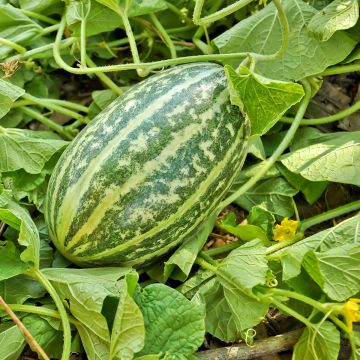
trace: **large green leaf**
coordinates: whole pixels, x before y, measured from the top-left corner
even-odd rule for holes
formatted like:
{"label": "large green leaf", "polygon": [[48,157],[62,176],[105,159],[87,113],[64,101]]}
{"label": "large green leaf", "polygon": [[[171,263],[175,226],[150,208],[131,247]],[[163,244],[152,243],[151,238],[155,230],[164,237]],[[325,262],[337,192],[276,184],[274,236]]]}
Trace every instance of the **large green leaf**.
{"label": "large green leaf", "polygon": [[[120,16],[112,10],[96,1],[91,1],[91,6],[90,11],[86,19],[86,35],[89,36],[95,35],[104,32],[111,31],[122,26],[122,21]],[[69,27],[74,33],[75,36],[80,36],[80,31],[82,18],[81,13],[83,2],[78,0],[74,1],[71,1],[69,5],[66,10],[66,20]]]}
{"label": "large green leaf", "polygon": [[358,293],[360,288],[360,244],[345,244],[321,253],[310,251],[305,255],[303,263],[304,268],[314,280],[332,300],[341,302]]}
{"label": "large green leaf", "polygon": [[89,328],[83,325],[80,321],[76,326],[76,327],[80,335],[82,344],[85,350],[87,358],[90,360],[103,360],[109,358],[109,342],[101,338],[94,332]]}
{"label": "large green leaf", "polygon": [[216,277],[214,273],[208,270],[199,269],[196,273],[195,275],[194,275],[176,289],[179,291],[189,299],[192,299],[201,286],[202,286],[208,282],[213,278]]}
{"label": "large green leaf", "polygon": [[[25,44],[35,36],[41,33],[42,27],[25,15],[18,9],[8,3],[6,4],[0,4],[0,37],[11,41],[20,44]],[[0,59],[4,58],[13,50],[11,47],[1,44],[0,49]]]}
{"label": "large green leaf", "polygon": [[[327,42],[320,42],[309,33],[307,26],[310,21],[319,11],[301,0],[281,0],[290,26],[289,45],[284,55],[280,58],[270,61],[257,62],[256,71],[266,77],[278,80],[299,80],[303,78],[320,72],[331,65],[336,64],[345,59],[355,46],[356,42],[344,32],[337,32]],[[272,2],[262,10],[242,21],[213,40],[220,53],[252,52],[264,54],[273,54],[280,48],[282,37],[282,32],[275,6]],[[239,65],[239,61],[229,61],[234,67]]]}
{"label": "large green leaf", "polygon": [[[217,279],[213,279],[202,287],[200,292],[202,298],[206,305],[206,331],[221,340],[227,342],[236,341],[242,338],[242,330],[241,325],[237,322],[225,297],[223,288]],[[240,314],[244,315],[243,309]]]}
{"label": "large green leaf", "polygon": [[143,317],[139,308],[131,296],[129,295],[126,281],[122,279],[122,289],[113,324],[110,342],[110,352],[109,359],[130,360],[134,358],[134,353],[138,352],[143,348],[145,339],[145,330]]}
{"label": "large green leaf", "polygon": [[191,302],[176,290],[162,284],[152,284],[140,290],[135,298],[143,314],[146,332],[145,344],[144,348],[138,355],[154,354],[165,352],[185,354],[191,354],[196,351],[203,341],[205,330],[203,307]]}
{"label": "large green leaf", "polygon": [[277,167],[281,173],[291,185],[298,190],[302,192],[306,200],[310,204],[314,204],[320,197],[322,195],[328,184],[328,182],[324,181],[311,181],[306,179],[299,174],[294,173],[288,170],[285,166],[280,163],[277,163]]}
{"label": "large green leaf", "polygon": [[29,269],[29,265],[24,262],[20,259],[20,253],[19,251],[12,242],[7,242],[3,245],[0,241],[0,256],[1,260],[0,273],[0,295],[1,293],[1,288],[2,280],[8,279],[25,272]]}
{"label": "large green leaf", "polygon": [[[19,97],[25,93],[25,90],[19,87],[1,79],[0,80],[0,119],[4,117],[10,110],[12,105]],[[0,131],[1,133],[1,129],[0,127]]]}
{"label": "large green leaf", "polygon": [[[133,0],[128,3],[127,15],[130,17],[143,15],[167,9],[167,5],[165,0]],[[116,12],[119,12],[119,8],[125,9],[125,2],[121,0],[95,0]]]}
{"label": "large green leaf", "polygon": [[219,265],[216,274],[221,284],[226,288],[233,286],[238,286],[240,289],[245,291],[250,290],[257,285],[264,285],[268,269],[266,257],[266,248],[261,241],[256,239],[249,242],[232,251]]}
{"label": "large green leaf", "polygon": [[281,260],[283,268],[283,279],[285,280],[290,279],[299,275],[301,270],[301,265],[305,255],[309,250],[313,250],[319,253],[328,251],[329,249],[340,247],[346,244],[358,244],[360,241],[360,215],[357,215],[348,219],[329,229],[322,231],[302,240],[288,248],[278,251],[275,257]]}
{"label": "large green leaf", "polygon": [[[84,1],[75,0],[71,2],[67,8],[66,19],[75,36],[80,36],[80,25],[82,20],[86,17],[86,35],[89,36],[109,31],[123,27],[123,23],[118,11],[119,4],[124,5],[124,1],[112,0],[96,0],[88,1],[90,8],[88,15],[83,9]],[[166,9],[167,7],[165,0],[133,0],[129,2],[128,15],[130,17],[139,16]]]}
{"label": "large green leaf", "polygon": [[328,41],[336,31],[347,29],[353,27],[356,23],[359,17],[359,5],[357,0],[334,0],[314,16],[309,23],[308,28],[311,33],[318,39],[321,41]]}
{"label": "large green leaf", "polygon": [[[283,218],[284,217],[291,217],[294,211],[291,198],[297,194],[298,190],[294,189],[284,178],[280,177],[271,178],[258,181],[255,185],[244,194],[237,198],[234,202],[249,212],[253,206],[260,205],[268,211]],[[230,191],[235,191],[244,181],[235,181]]]}
{"label": "large green leaf", "polygon": [[58,331],[51,326],[47,320],[36,315],[27,315],[21,320],[25,326],[50,358],[53,358],[57,359],[61,358],[62,351],[63,345],[63,335],[62,331]]}
{"label": "large green leaf", "polygon": [[57,269],[46,269],[42,270],[45,275],[53,284],[62,299],[67,299],[71,313],[78,320],[93,333],[103,341],[109,343],[110,337],[107,321],[102,312],[103,305],[105,300],[108,296],[118,297],[122,294],[119,290],[119,279],[129,273],[132,269],[124,268],[112,268],[79,269],[61,269],[61,272]]}
{"label": "large green leaf", "polygon": [[294,348],[292,360],[337,360],[340,347],[340,334],[335,325],[328,321],[323,322],[315,325],[313,329],[306,328],[299,339]]}
{"label": "large green leaf", "polygon": [[40,241],[38,231],[32,219],[27,210],[22,207],[16,203],[10,200],[5,208],[0,208],[0,220],[7,224],[19,232],[17,242],[26,249],[21,252],[20,258],[24,262],[30,262],[35,268],[39,268],[40,250]]}
{"label": "large green leaf", "polygon": [[31,298],[40,298],[46,295],[46,291],[41,284],[37,281],[29,277],[23,275],[19,275],[0,282],[0,294],[7,303],[14,304],[23,304],[27,300]]}
{"label": "large green leaf", "polygon": [[259,136],[265,134],[281,117],[291,106],[299,102],[304,95],[303,87],[297,83],[279,81],[266,78],[258,74],[252,72],[244,66],[240,67],[240,71],[236,72],[232,67],[227,65],[224,69],[228,79],[231,103],[240,107],[241,112],[248,116],[251,124],[251,136]]}
{"label": "large green leaf", "polygon": [[292,172],[300,174],[305,178],[312,181],[329,181],[345,183],[349,184],[360,185],[360,132],[344,132],[342,133],[333,133],[320,136],[307,146],[296,150],[283,156],[280,161],[284,165]]}
{"label": "large green leaf", "polygon": [[57,13],[61,14],[63,9],[64,5],[63,1],[57,0],[34,0],[30,1],[26,0],[19,0],[20,7],[25,10],[31,11],[33,12],[37,12],[41,14],[53,14]]}
{"label": "large green leaf", "polygon": [[12,322],[7,323],[0,323],[0,360],[18,360],[19,357],[26,344],[26,342],[21,331],[17,325]]}
{"label": "large green leaf", "polygon": [[57,139],[55,139],[47,132],[35,131],[19,129],[10,129],[0,128],[0,147],[4,150],[0,156],[0,172],[8,172],[15,171],[19,169],[23,169],[30,174],[39,174],[45,165],[56,152],[64,148],[69,142]]}
{"label": "large green leaf", "polygon": [[206,331],[210,333],[225,342],[230,342],[238,340],[242,337],[242,333],[246,330],[260,323],[262,318],[266,313],[269,305],[262,301],[258,301],[255,297],[248,295],[235,286],[224,282],[221,284],[218,279],[214,279],[201,286],[194,300],[198,302],[204,302],[206,307]]}

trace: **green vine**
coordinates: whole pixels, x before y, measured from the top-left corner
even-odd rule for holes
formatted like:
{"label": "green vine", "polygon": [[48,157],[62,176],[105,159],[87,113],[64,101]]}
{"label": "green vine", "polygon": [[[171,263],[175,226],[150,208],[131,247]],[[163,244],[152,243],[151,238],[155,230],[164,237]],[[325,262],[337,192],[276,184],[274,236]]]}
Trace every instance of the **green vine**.
{"label": "green vine", "polygon": [[280,57],[287,50],[289,35],[289,29],[286,15],[279,0],[274,0],[275,6],[277,7],[281,26],[283,39],[279,50],[273,54],[268,55],[246,52],[223,54],[213,54],[197,55],[184,57],[180,57],[157,61],[142,63],[139,58],[135,38],[133,33],[127,16],[123,9],[119,8],[118,12],[124,23],[125,30],[128,38],[133,58],[133,63],[125,64],[111,65],[85,68],[76,68],[69,65],[61,58],[60,46],[62,42],[62,38],[66,24],[66,16],[62,17],[53,47],[53,55],[56,62],[61,68],[71,73],[78,74],[89,74],[93,73],[121,71],[134,69],[138,71],[139,76],[146,76],[151,70],[164,67],[169,66],[187,63],[207,61],[219,61],[231,59],[240,59],[250,57],[258,61],[268,61]]}

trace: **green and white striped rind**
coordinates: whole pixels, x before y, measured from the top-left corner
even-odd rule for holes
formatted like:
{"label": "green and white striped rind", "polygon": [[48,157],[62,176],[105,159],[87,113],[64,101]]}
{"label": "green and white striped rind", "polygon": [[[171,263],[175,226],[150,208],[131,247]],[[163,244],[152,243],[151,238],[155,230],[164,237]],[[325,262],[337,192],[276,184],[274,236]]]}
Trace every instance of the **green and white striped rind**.
{"label": "green and white striped rind", "polygon": [[176,67],[162,72],[136,85],[106,108],[71,144],[62,155],[50,179],[46,201],[45,216],[53,242],[62,254],[75,263],[86,266],[111,265],[135,266],[152,261],[183,241],[219,204],[241,166],[245,157],[249,130],[237,107],[231,105],[224,72],[221,66],[209,63],[195,63]]}

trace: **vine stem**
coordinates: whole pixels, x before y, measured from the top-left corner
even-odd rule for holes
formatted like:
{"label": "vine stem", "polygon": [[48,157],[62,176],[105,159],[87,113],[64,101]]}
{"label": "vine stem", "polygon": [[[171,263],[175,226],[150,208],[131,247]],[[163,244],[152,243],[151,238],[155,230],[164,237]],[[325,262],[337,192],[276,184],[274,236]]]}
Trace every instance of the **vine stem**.
{"label": "vine stem", "polygon": [[313,328],[313,324],[306,318],[294,310],[285,305],[281,302],[276,299],[272,298],[274,297],[269,297],[268,300],[272,303],[280,310],[295,318],[304,324],[309,328]]}
{"label": "vine stem", "polygon": [[271,246],[266,249],[266,255],[268,256],[282,249],[294,244],[298,242],[304,238],[304,234],[302,232],[298,232],[292,239],[285,241],[277,243]]}
{"label": "vine stem", "polygon": [[[46,56],[46,51],[52,50],[54,45],[55,44],[51,43],[49,44],[43,45],[31,50],[9,57],[6,61],[12,61],[24,59],[29,58],[40,58],[44,56],[44,53]],[[73,37],[71,37],[60,41],[59,50],[65,48],[69,47],[77,41],[77,38]],[[51,55],[45,57],[52,57],[52,53]]]}
{"label": "vine stem", "polygon": [[49,358],[45,352],[36,340],[25,326],[15,314],[8,304],[4,301],[2,297],[0,295],[0,306],[2,306],[5,310],[7,314],[11,317],[14,322],[18,327],[23,334],[26,340],[32,349],[37,352],[40,357],[45,360],[50,360]]}
{"label": "vine stem", "polygon": [[218,264],[216,260],[212,259],[211,256],[209,256],[206,252],[202,251],[200,251],[198,255],[200,257],[206,261],[210,264],[216,267],[217,267]]}
{"label": "vine stem", "polygon": [[168,1],[166,1],[167,8],[172,12],[177,15],[188,25],[193,25],[193,24],[190,18],[183,13],[179,10],[180,9]]}
{"label": "vine stem", "polygon": [[53,300],[57,308],[61,318],[63,330],[64,335],[63,336],[64,342],[62,355],[61,360],[68,360],[71,352],[71,331],[69,319],[65,308],[59,296],[54,288],[50,282],[42,272],[38,269],[33,269],[26,274],[32,277],[39,281],[44,287],[47,291]]}
{"label": "vine stem", "polygon": [[[105,85],[117,95],[119,96],[124,93],[123,92],[120,87],[115,84],[105,73],[95,73],[95,74],[101,81],[104,85]],[[91,58],[87,55],[86,56],[86,63],[93,67],[96,67],[96,65]]]}
{"label": "vine stem", "polygon": [[[197,0],[195,6],[193,16],[193,22],[198,25],[204,25],[209,24],[231,14],[249,4],[253,0],[240,0],[212,14],[205,17],[201,18],[201,13],[205,0]],[[282,32],[282,40],[281,45],[277,52],[273,54],[268,55],[256,54],[256,56],[252,56],[257,60],[266,61],[271,61],[276,59],[282,56],[286,51],[288,47],[290,30],[286,14],[282,5],[279,0],[272,0],[278,12],[278,15]]]}
{"label": "vine stem", "polygon": [[347,65],[344,65],[334,66],[327,69],[313,76],[323,76],[336,75],[345,73],[352,72],[360,71],[360,64],[351,64]]}
{"label": "vine stem", "polygon": [[331,309],[330,307],[323,304],[313,299],[299,293],[294,292],[289,290],[280,289],[276,288],[271,288],[273,289],[267,289],[266,294],[270,294],[270,296],[274,295],[276,296],[288,298],[292,298],[303,302],[315,308],[321,312],[326,313]]}
{"label": "vine stem", "polygon": [[[206,38],[208,38],[208,34],[206,30],[206,26],[200,26],[196,31],[193,36],[192,38],[192,42],[205,54],[212,54],[213,50],[211,46],[210,41],[206,41],[209,43],[206,43],[201,40],[202,36],[206,33]],[[209,11],[211,13],[216,12],[222,5],[224,0],[218,0],[213,3],[213,4]]]}
{"label": "vine stem", "polygon": [[69,140],[72,140],[73,138],[71,135],[66,132],[62,126],[52,121],[43,115],[36,111],[30,108],[22,106],[18,108],[26,114],[37,120],[51,129],[55,131]]}
{"label": "vine stem", "polygon": [[0,37],[0,44],[8,46],[12,48],[18,52],[18,53],[22,53],[26,52],[26,48],[14,42],[4,38]]}
{"label": "vine stem", "polygon": [[[83,18],[81,22],[80,33],[80,67],[85,68],[86,68],[86,15],[85,18]],[[84,7],[84,4],[82,4],[82,7]]]}
{"label": "vine stem", "polygon": [[303,83],[305,95],[300,104],[296,115],[294,121],[283,139],[271,157],[264,161],[263,165],[260,171],[251,178],[236,191],[218,205],[218,211],[219,211],[230,204],[240,196],[242,195],[253,186],[254,186],[256,182],[262,178],[265,174],[274,164],[289,145],[293,138],[298,128],[309,103],[311,98],[311,89],[308,81],[304,80]]}
{"label": "vine stem", "polygon": [[263,59],[259,54],[246,52],[237,53],[219,54],[198,55],[183,57],[179,57],[175,59],[169,59],[144,63],[135,63],[112,65],[94,67],[83,69],[70,66],[62,59],[60,52],[60,46],[67,19],[63,15],[53,46],[53,56],[57,64],[63,69],[71,73],[78,74],[88,74],[100,72],[111,72],[128,70],[139,69],[146,69],[150,71],[154,69],[175,65],[187,63],[207,61],[219,61],[231,59],[239,59],[251,56],[254,58],[259,57],[259,61]]}
{"label": "vine stem", "polygon": [[281,28],[282,32],[282,42],[280,48],[276,53],[269,55],[263,55],[263,58],[260,60],[265,60],[269,61],[274,60],[281,57],[286,51],[288,47],[289,41],[289,36],[290,32],[289,25],[286,14],[279,0],[273,0],[273,2],[277,9]]}
{"label": "vine stem", "polygon": [[22,98],[31,102],[34,104],[47,108],[47,109],[55,111],[69,116],[70,117],[75,119],[81,121],[83,120],[83,116],[71,110],[65,108],[59,105],[55,102],[49,101],[46,100],[48,99],[39,98],[27,93],[26,93],[22,95]]}
{"label": "vine stem", "polygon": [[[84,106],[80,104],[71,102],[69,101],[56,99],[46,98],[37,98],[39,101],[44,102],[50,103],[76,110],[88,113],[89,111],[88,107]],[[34,104],[34,102],[29,100],[19,100],[15,102],[14,102],[12,106],[12,108],[17,108],[15,107],[30,105]]]}
{"label": "vine stem", "polygon": [[[8,304],[9,307],[14,311],[20,312],[24,312],[34,314],[41,316],[46,316],[58,319],[62,320],[59,312],[55,310],[46,308],[47,307],[41,306],[23,305],[21,304]],[[69,323],[75,325],[75,326],[79,323],[76,319],[71,316],[68,316],[69,320]]]}
{"label": "vine stem", "polygon": [[32,18],[37,19],[44,22],[54,25],[58,24],[58,21],[55,20],[49,17],[27,10],[19,8],[17,9],[25,15]]}
{"label": "vine stem", "polygon": [[[138,51],[137,46],[128,16],[127,17],[126,11],[118,7],[119,8],[118,13],[120,16],[123,22],[126,34],[129,41],[130,48],[132,55],[134,64],[139,64],[141,63]],[[148,72],[143,70],[141,67],[136,69],[138,75],[142,77],[147,76]]]}
{"label": "vine stem", "polygon": [[201,26],[202,25],[206,25],[216,21],[231,14],[252,2],[252,0],[240,0],[234,3],[229,5],[222,9],[210,15],[201,18],[201,14],[202,10],[205,0],[197,0],[195,6],[193,14],[193,22],[197,25]]}
{"label": "vine stem", "polygon": [[360,209],[360,200],[358,200],[348,204],[335,208],[310,218],[306,219],[302,221],[300,226],[300,230],[304,232],[304,231],[313,226],[323,222],[331,219],[335,217],[343,215]]}
{"label": "vine stem", "polygon": [[214,248],[210,248],[210,249],[204,251],[205,254],[211,257],[214,256],[229,252],[237,248],[242,245],[243,245],[243,242],[241,241],[237,241],[226,244],[222,246]]}
{"label": "vine stem", "polygon": [[174,59],[177,57],[176,49],[169,35],[164,28],[154,13],[150,13],[149,15],[152,21],[157,29],[161,35],[165,43],[169,49],[171,58]]}
{"label": "vine stem", "polygon": [[58,30],[59,26],[59,24],[56,24],[52,25],[48,27],[44,28],[39,36],[44,36],[50,33]]}
{"label": "vine stem", "polygon": [[[328,304],[324,304],[317,301],[302,294],[288,290],[281,289],[277,289],[273,288],[274,289],[267,290],[267,292],[276,296],[286,297],[295,299],[303,302],[311,306],[321,312],[328,315],[331,320],[342,330],[348,335],[351,336],[352,334],[351,330],[341,321],[333,314],[331,314],[334,305],[330,303]],[[330,311],[330,316],[329,314]]]}
{"label": "vine stem", "polygon": [[[305,126],[326,124],[340,120],[354,113],[359,110],[360,110],[360,101],[357,101],[357,102],[348,108],[344,110],[333,115],[328,116],[319,118],[309,119],[303,119],[300,124],[301,125]],[[293,120],[292,118],[284,117],[279,120],[282,122],[291,124]]]}
{"label": "vine stem", "polygon": [[211,264],[203,258],[200,256],[199,256],[195,259],[195,263],[196,263],[202,267],[203,269],[208,270],[209,270],[215,274],[217,273],[217,267]]}

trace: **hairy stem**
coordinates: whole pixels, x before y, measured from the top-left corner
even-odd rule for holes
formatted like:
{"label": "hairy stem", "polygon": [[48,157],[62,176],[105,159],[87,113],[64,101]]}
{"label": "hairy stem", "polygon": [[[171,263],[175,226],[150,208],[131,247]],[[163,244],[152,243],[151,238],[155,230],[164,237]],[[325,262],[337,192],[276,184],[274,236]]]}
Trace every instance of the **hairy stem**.
{"label": "hairy stem", "polygon": [[193,23],[191,19],[181,11],[178,7],[167,1],[166,4],[167,4],[167,8],[172,12],[177,15],[178,15],[181,20],[188,25],[193,25]]}
{"label": "hairy stem", "polygon": [[301,231],[304,231],[313,226],[323,222],[334,218],[360,209],[360,200],[357,200],[352,202],[336,208],[322,213],[313,217],[303,220],[300,227]]}
{"label": "hairy stem", "polygon": [[[100,72],[111,72],[138,69],[146,69],[148,73],[151,70],[169,66],[187,63],[210,61],[220,61],[224,60],[245,58],[249,56],[256,58],[259,54],[244,52],[239,53],[219,54],[199,55],[183,57],[179,57],[175,59],[171,59],[156,61],[145,63],[135,63],[112,65],[87,68],[88,69],[82,69],[69,66],[62,58],[60,52],[60,46],[66,22],[66,19],[63,15],[56,37],[53,47],[53,56],[58,65],[63,69],[71,73],[78,74],[88,74]],[[259,61],[263,58],[260,56]]]}
{"label": "hairy stem", "polygon": [[[342,119],[354,113],[359,110],[360,110],[360,101],[357,101],[357,102],[348,108],[344,110],[333,115],[328,116],[319,118],[309,119],[304,119],[302,120],[300,125],[306,126],[315,125],[319,125],[331,123]],[[292,123],[294,119],[286,117],[284,117],[279,121],[286,123]]]}
{"label": "hairy stem", "polygon": [[246,6],[247,5],[253,1],[251,0],[240,0],[234,3],[229,5],[222,9],[210,15],[201,18],[201,14],[204,3],[205,0],[197,0],[195,6],[193,16],[193,22],[197,25],[204,25],[209,24],[227,16]]}
{"label": "hairy stem", "polygon": [[342,330],[349,335],[351,334],[350,328],[349,330],[346,325],[341,321],[333,314],[331,314],[332,310],[333,304],[329,303],[330,304],[324,304],[309,297],[299,293],[288,290],[280,289],[271,289],[266,292],[276,296],[285,297],[295,299],[305,303],[311,306],[321,312],[328,315],[330,311],[329,318]]}
{"label": "hairy stem", "polygon": [[315,75],[313,76],[325,76],[341,74],[345,73],[352,72],[360,71],[360,64],[358,63],[359,64],[354,64],[342,65],[330,67],[322,72]]}
{"label": "hairy stem", "polygon": [[199,256],[195,259],[195,263],[201,266],[203,269],[212,271],[215,275],[217,272],[217,268],[213,265],[211,264],[200,256]]}
{"label": "hairy stem", "polygon": [[[57,310],[49,309],[43,306],[22,305],[20,304],[8,304],[8,305],[13,311],[24,312],[34,314],[41,316],[46,316],[62,320],[60,314]],[[69,321],[71,324],[76,325],[78,324],[78,321],[71,316],[68,315]]]}
{"label": "hairy stem", "polygon": [[313,324],[306,318],[297,312],[276,299],[272,297],[267,298],[280,310],[285,313],[295,318],[304,324],[309,328],[313,328]]}
{"label": "hairy stem", "polygon": [[57,112],[61,113],[77,120],[81,121],[83,120],[83,116],[71,110],[67,109],[53,101],[48,101],[48,99],[44,98],[38,98],[30,94],[26,93],[22,95],[22,98],[26,100],[31,101],[33,104],[38,105]]}
{"label": "hairy stem", "polygon": [[70,140],[74,139],[71,135],[66,132],[62,126],[54,122],[46,117],[40,113],[30,108],[21,106],[19,109],[34,119],[35,119],[45,125],[59,134]]}
{"label": "hairy stem", "polygon": [[[95,73],[95,74],[101,81],[104,85],[105,85],[117,95],[120,96],[123,92],[120,87],[117,86],[106,74],[102,73]],[[86,63],[90,65],[92,67],[96,67],[96,65],[89,56],[86,56]]]}
{"label": "hairy stem", "polygon": [[18,9],[19,11],[25,15],[32,18],[48,23],[54,25],[58,24],[58,21],[55,20],[49,17],[27,10],[19,8]]}
{"label": "hairy stem", "polygon": [[36,269],[29,271],[28,275],[38,280],[42,284],[49,294],[53,300],[59,312],[61,318],[63,331],[64,335],[63,334],[64,339],[63,350],[61,360],[68,360],[71,352],[71,330],[68,316],[65,308],[59,296],[54,288],[50,282],[40,270]]}
{"label": "hairy stem", "polygon": [[[46,45],[40,46],[31,50],[26,51],[26,52],[9,57],[6,61],[24,60],[23,59],[31,58],[36,59],[34,58],[52,57],[52,53],[51,51],[54,45],[55,44],[51,43]],[[77,38],[73,37],[62,40],[59,44],[59,50],[62,49],[69,47],[77,41]],[[49,52],[48,54],[46,53]]]}
{"label": "hairy stem", "polygon": [[0,37],[0,44],[10,47],[15,50],[19,53],[23,53],[26,52],[26,48],[14,42],[7,39],[3,38]]}
{"label": "hairy stem", "polygon": [[226,244],[222,246],[214,248],[211,248],[203,252],[207,255],[212,257],[218,255],[229,252],[237,248],[242,245],[243,245],[243,242],[239,241],[235,241],[228,244]]}
{"label": "hairy stem", "polygon": [[[119,7],[119,9],[118,13],[120,16],[123,22],[126,34],[129,41],[130,48],[132,55],[134,64],[139,64],[141,63],[136,43],[132,29],[127,15],[125,11]],[[136,69],[139,76],[145,76],[149,73],[143,69],[141,67]]]}
{"label": "hairy stem", "polygon": [[267,248],[266,253],[266,254],[268,257],[268,259],[272,259],[271,254],[272,254],[278,251],[294,244],[298,242],[304,238],[303,233],[297,233],[295,237],[289,240],[280,242],[273,245]]}
{"label": "hairy stem", "polygon": [[177,56],[176,50],[174,45],[170,37],[167,32],[162,25],[154,13],[152,13],[151,12],[150,17],[153,23],[161,35],[165,43],[169,49],[171,58],[175,59]]}
{"label": "hairy stem", "polygon": [[56,24],[52,25],[46,28],[44,28],[40,35],[40,36],[44,36],[52,32],[54,32],[58,30],[59,26],[59,24]]}

